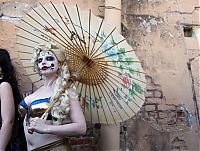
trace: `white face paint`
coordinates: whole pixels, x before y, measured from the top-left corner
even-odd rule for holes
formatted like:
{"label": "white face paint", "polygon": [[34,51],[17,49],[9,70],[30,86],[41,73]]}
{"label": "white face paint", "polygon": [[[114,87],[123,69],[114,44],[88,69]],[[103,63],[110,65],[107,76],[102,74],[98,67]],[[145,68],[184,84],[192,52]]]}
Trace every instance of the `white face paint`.
{"label": "white face paint", "polygon": [[38,59],[37,64],[38,62],[38,69],[41,75],[45,75],[51,73],[56,73],[59,67],[59,64],[57,59],[55,55],[50,51],[41,51],[39,56]]}

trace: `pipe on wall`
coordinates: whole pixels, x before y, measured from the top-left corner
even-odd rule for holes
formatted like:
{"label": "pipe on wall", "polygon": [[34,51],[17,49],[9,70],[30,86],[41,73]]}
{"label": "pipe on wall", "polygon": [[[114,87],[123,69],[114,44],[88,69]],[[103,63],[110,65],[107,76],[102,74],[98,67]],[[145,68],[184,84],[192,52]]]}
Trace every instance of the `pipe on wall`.
{"label": "pipe on wall", "polygon": [[[120,149],[120,125],[103,125],[101,126],[100,143],[99,141],[100,149],[102,151],[106,151],[110,150],[114,151],[119,151]],[[105,0],[105,18],[104,18],[106,22],[108,22],[111,26],[116,27],[116,31],[119,33],[121,33],[121,0]]]}

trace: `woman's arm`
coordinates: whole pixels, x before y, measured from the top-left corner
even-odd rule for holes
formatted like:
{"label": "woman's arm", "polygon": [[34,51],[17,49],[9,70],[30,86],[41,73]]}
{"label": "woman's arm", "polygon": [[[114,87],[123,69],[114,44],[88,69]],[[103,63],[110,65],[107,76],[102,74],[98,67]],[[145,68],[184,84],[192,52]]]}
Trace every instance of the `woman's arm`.
{"label": "woman's arm", "polygon": [[73,136],[78,135],[85,134],[86,130],[86,125],[85,118],[84,116],[78,100],[71,100],[70,105],[70,115],[72,122],[73,123],[62,125],[56,125],[50,126],[52,125],[47,125],[46,132],[46,133],[58,135],[62,135]]}
{"label": "woman's arm", "polygon": [[43,134],[49,134],[60,135],[73,136],[78,135],[85,134],[86,130],[86,125],[85,118],[84,116],[78,100],[78,97],[70,97],[70,115],[72,123],[61,125],[47,125],[45,124],[45,120],[42,119],[37,117],[32,119],[31,119],[30,123],[31,125],[29,129],[33,129],[36,132]]}
{"label": "woman's arm", "polygon": [[14,121],[15,111],[14,104],[14,100],[13,96],[12,89],[9,83],[5,82],[4,82],[0,84],[0,92],[1,108],[2,126],[0,130],[0,151],[5,149],[7,145],[10,140],[12,132],[12,128]]}

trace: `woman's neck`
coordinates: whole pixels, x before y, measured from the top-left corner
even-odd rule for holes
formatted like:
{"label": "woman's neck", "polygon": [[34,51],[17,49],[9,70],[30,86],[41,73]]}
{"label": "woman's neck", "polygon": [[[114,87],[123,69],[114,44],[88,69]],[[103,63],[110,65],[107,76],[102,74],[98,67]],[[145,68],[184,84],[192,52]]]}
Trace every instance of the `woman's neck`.
{"label": "woman's neck", "polygon": [[59,76],[43,76],[44,82],[44,87],[50,87],[55,84],[55,82],[58,77]]}

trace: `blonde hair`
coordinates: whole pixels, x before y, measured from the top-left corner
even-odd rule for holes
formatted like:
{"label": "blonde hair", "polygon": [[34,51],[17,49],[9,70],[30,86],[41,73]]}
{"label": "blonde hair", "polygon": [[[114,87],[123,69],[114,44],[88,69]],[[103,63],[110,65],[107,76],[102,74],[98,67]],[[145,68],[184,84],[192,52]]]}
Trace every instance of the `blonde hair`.
{"label": "blonde hair", "polygon": [[59,47],[54,44],[49,44],[51,45],[41,45],[38,47],[33,50],[35,50],[32,61],[34,61],[34,62],[36,68],[38,57],[41,51],[49,51],[53,52],[56,57],[57,57],[58,61],[63,63],[60,72],[60,74],[56,81],[54,91],[52,96],[51,97],[51,102],[55,102],[51,110],[51,114],[53,118],[53,120],[52,118],[54,124],[61,124],[64,119],[69,118],[69,113],[70,109],[69,102],[68,89],[67,91],[68,80],[70,76],[66,60],[67,58],[64,49],[61,47]]}

